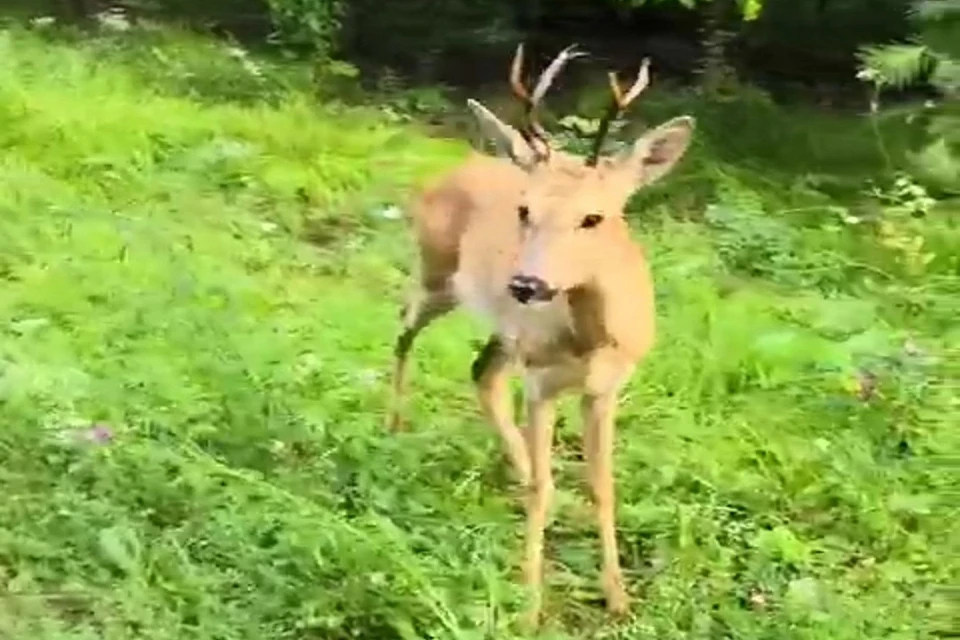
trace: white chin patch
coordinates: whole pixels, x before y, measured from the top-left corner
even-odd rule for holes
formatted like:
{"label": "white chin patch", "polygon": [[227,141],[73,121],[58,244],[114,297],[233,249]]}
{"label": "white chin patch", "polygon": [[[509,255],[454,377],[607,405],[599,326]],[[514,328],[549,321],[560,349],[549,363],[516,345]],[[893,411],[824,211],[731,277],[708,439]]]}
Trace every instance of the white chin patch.
{"label": "white chin patch", "polygon": [[551,300],[534,299],[524,303],[517,302],[518,306],[532,310],[541,310],[552,305],[556,298],[549,299]]}

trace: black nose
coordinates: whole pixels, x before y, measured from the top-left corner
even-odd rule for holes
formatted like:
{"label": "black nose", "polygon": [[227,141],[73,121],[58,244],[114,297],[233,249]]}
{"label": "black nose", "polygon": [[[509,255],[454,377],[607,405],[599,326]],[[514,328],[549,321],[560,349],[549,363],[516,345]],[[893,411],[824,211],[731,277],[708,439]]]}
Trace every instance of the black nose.
{"label": "black nose", "polygon": [[517,275],[512,278],[508,286],[511,295],[520,303],[525,304],[531,301],[536,300],[544,301],[552,298],[554,293],[544,280],[533,276]]}

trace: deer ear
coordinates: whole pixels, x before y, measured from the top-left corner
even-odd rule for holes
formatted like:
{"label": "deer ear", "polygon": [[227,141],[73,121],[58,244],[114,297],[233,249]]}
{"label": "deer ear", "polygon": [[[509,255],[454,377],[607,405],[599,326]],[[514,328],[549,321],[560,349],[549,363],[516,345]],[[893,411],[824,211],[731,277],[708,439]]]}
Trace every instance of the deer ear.
{"label": "deer ear", "polygon": [[654,183],[671,171],[686,152],[695,129],[695,119],[690,116],[682,116],[672,119],[639,137],[630,148],[611,160],[612,168],[618,172],[624,172],[626,180],[636,189]]}
{"label": "deer ear", "polygon": [[536,164],[536,157],[534,152],[516,129],[503,122],[479,102],[468,98],[467,105],[480,125],[484,138],[495,143],[499,155],[508,157],[518,166],[526,171],[530,169]]}

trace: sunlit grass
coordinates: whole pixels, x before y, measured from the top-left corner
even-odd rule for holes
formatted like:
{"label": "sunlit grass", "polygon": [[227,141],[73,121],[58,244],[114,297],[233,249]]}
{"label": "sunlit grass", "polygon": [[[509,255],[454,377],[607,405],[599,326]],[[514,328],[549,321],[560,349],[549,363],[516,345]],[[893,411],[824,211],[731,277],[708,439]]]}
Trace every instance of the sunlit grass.
{"label": "sunlit grass", "polygon": [[[103,638],[510,638],[519,600],[516,571],[522,528],[495,434],[479,419],[469,384],[470,341],[484,334],[462,314],[440,322],[418,344],[412,382],[410,434],[389,437],[381,428],[389,361],[412,248],[403,223],[380,212],[467,151],[463,144],[433,140],[383,122],[376,113],[315,106],[302,94],[277,92],[272,107],[235,95],[243,82],[260,83],[214,44],[168,38],[158,45],[166,60],[192,60],[203,46],[218,83],[205,93],[202,77],[159,76],[134,38],[67,45],[17,31],[0,34],[0,474],[5,497],[0,503],[0,633],[35,640]],[[710,170],[712,215],[653,207],[641,220],[658,283],[660,342],[625,394],[618,425],[618,526],[630,586],[637,599],[633,620],[615,624],[603,615],[596,578],[599,548],[580,488],[575,412],[567,411],[558,435],[558,512],[549,534],[550,638],[921,638],[950,629],[945,586],[958,578],[946,456],[956,449],[957,402],[950,396],[949,292],[957,286],[948,264],[920,281],[849,228],[836,229],[835,203],[819,193],[762,191],[763,173],[711,157],[707,145],[686,175],[693,181]],[[956,246],[956,232],[940,224],[928,233],[945,247]],[[817,208],[800,223],[782,213],[787,202]],[[880,382],[871,393],[861,367],[875,372]]]}

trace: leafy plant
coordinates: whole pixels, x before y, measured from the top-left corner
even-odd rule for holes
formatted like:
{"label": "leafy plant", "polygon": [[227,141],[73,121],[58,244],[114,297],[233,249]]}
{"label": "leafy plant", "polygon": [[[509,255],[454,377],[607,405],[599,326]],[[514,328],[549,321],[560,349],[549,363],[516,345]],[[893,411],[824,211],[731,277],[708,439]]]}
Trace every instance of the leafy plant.
{"label": "leafy plant", "polygon": [[[956,42],[960,41],[960,3],[955,0],[922,0],[912,6],[911,15],[922,32],[915,43],[882,45],[864,47],[860,52],[860,69],[857,77],[873,87],[871,110],[874,119],[878,117],[881,93],[887,89],[901,89],[925,78],[942,93],[942,100],[924,105],[928,137],[923,147],[913,153],[910,158],[913,169],[921,176],[940,189],[960,195],[960,52],[956,51]],[[946,31],[953,33],[954,41],[948,44],[930,34],[941,34]]]}
{"label": "leafy plant", "polygon": [[336,47],[342,20],[346,5],[345,0],[267,0],[270,7],[276,29],[275,37],[284,44],[309,51],[321,59],[329,57]]}
{"label": "leafy plant", "polygon": [[937,256],[926,248],[921,219],[928,215],[936,203],[928,194],[926,189],[904,174],[900,174],[894,180],[890,188],[884,189],[874,186],[871,193],[882,205],[882,214],[876,221],[875,228],[880,245],[892,252],[892,262],[900,264],[908,275],[915,276],[922,275],[927,264]]}
{"label": "leafy plant", "polygon": [[698,6],[713,3],[727,3],[737,7],[744,20],[750,21],[756,19],[760,14],[764,4],[764,0],[616,0],[614,1],[634,7],[638,7],[647,4],[674,2],[690,9],[694,9]]}

